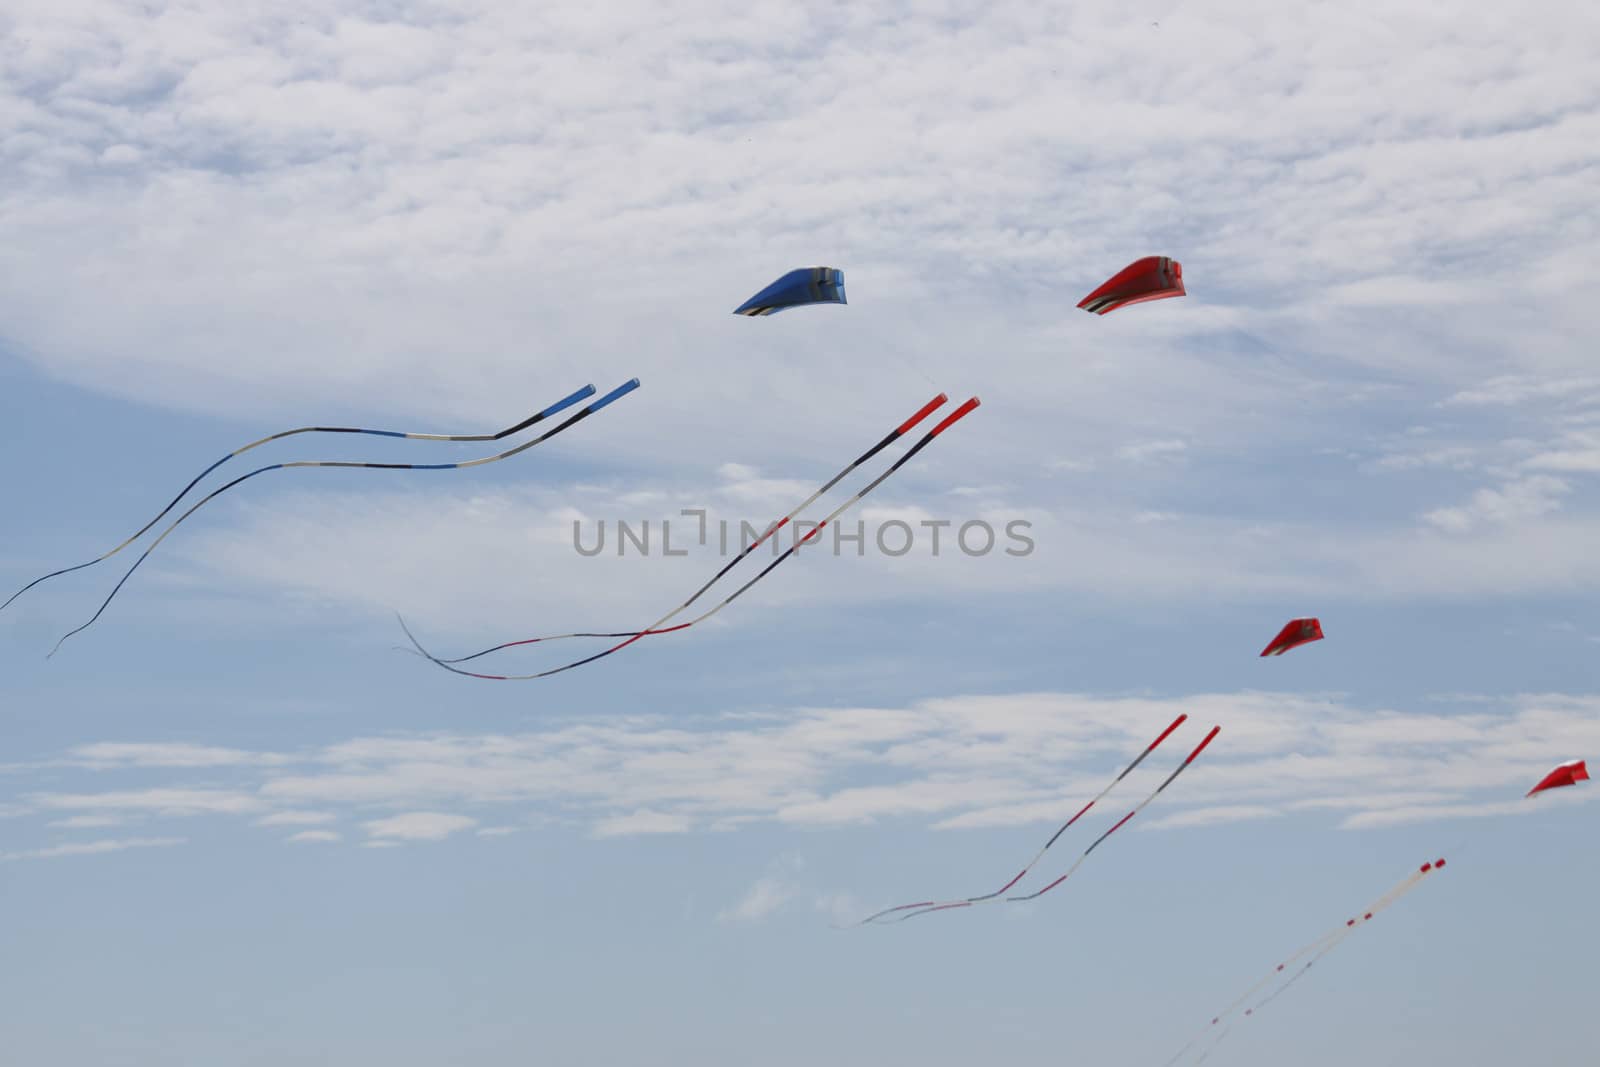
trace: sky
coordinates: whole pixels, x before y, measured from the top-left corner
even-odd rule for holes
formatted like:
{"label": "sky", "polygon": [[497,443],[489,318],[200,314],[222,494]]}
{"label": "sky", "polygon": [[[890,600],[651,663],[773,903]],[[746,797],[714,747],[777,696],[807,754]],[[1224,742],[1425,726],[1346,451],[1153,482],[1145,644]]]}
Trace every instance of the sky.
{"label": "sky", "polygon": [[[0,16],[0,594],[115,547],[218,456],[275,431],[312,425],[491,434],[587,384],[641,388],[518,458],[465,471],[278,470],[231,490],[166,539],[93,627],[45,655],[104,600],[137,550],[33,588],[0,613],[0,1025],[16,1061],[57,1065],[632,1064],[1084,1062],[1159,1067],[1272,966],[1438,856],[1450,862],[1207,1052],[1213,1065],[1497,1064],[1596,1041],[1595,790],[1521,797],[1555,763],[1600,755],[1600,377],[1588,280],[1600,224],[1600,15],[1582,5],[1160,3],[786,4],[189,3],[19,0]],[[983,402],[847,515],[863,546],[808,546],[711,621],[540,682],[464,679],[407,653],[398,613],[428,647],[456,655],[524,636],[639,629],[683,601],[727,560],[684,509],[764,527],[938,392]],[[1206,753],[1058,890],[1032,903],[955,910],[903,925],[836,930],[889,905],[991,892],[1178,714],[1185,725],[1049,852],[1023,889],[1057,876],[1219,724]],[[309,434],[260,448],[210,477],[291,460],[452,463],[494,447]],[[1149,253],[1181,260],[1189,295],[1099,317],[1073,307],[1101,279]],[[728,312],[782,272],[814,263],[844,269],[850,303],[749,320]],[[474,661],[520,673],[604,647],[580,638]],[[1277,659],[1257,655],[1286,619],[1318,615],[1328,638]],[[905,451],[899,443],[816,506],[816,519]],[[654,529],[653,551],[616,553],[616,523]],[[990,552],[951,543],[968,522],[1001,531]]]}

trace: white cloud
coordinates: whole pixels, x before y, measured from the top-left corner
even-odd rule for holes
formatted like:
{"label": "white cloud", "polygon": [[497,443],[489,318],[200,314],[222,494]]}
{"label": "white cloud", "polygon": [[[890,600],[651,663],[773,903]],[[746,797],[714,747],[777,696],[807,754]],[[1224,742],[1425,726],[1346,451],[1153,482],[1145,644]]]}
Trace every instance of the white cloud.
{"label": "white cloud", "polygon": [[1220,806],[1199,808],[1164,817],[1145,823],[1142,828],[1148,830],[1173,829],[1276,818],[1284,812],[1274,808],[1257,805],[1224,805]]}
{"label": "white cloud", "polygon": [[364,823],[364,827],[373,838],[393,840],[422,841],[442,840],[454,833],[476,826],[476,820],[464,816],[434,812],[410,812]]}
{"label": "white cloud", "polygon": [[1540,452],[1526,460],[1524,465],[1529,469],[1581,473],[1600,473],[1600,433],[1579,431],[1564,435],[1556,448]]}
{"label": "white cloud", "polygon": [[[1537,695],[1514,698],[1451,698],[1453,713],[1365,708],[1331,697],[1248,691],[1153,698],[1045,692],[947,697],[900,707],[795,708],[784,712],[669,720],[644,715],[556,723],[518,734],[437,733],[352,739],[294,757],[293,767],[236,763],[230,789],[192,789],[181,769],[150,768],[171,782],[140,790],[32,795],[36,818],[47,819],[63,811],[162,818],[214,814],[289,826],[312,826],[309,816],[351,818],[385,808],[392,814],[362,822],[372,841],[436,840],[477,828],[491,836],[528,820],[587,828],[596,838],[729,830],[769,823],[819,827],[906,823],[950,831],[1008,826],[1049,826],[1074,810],[1180,711],[1190,721],[1118,789],[1130,800],[1159,781],[1214,721],[1224,730],[1205,754],[1141,821],[1148,825],[1195,826],[1273,816],[1341,820],[1356,828],[1388,821],[1460,817],[1515,798],[1556,761],[1600,749],[1600,697]],[[38,774],[59,775],[57,761],[36,764]],[[25,787],[32,771],[24,765],[11,773]]]}
{"label": "white cloud", "polygon": [[740,900],[730,908],[719,913],[718,919],[723,922],[754,923],[768,918],[790,902],[796,894],[795,888],[776,878],[767,877],[757,880]]}
{"label": "white cloud", "polygon": [[160,838],[140,838],[106,839],[89,842],[71,843],[21,851],[0,852],[0,862],[11,862],[30,859],[54,858],[68,856],[103,854],[138,848],[172,847],[186,843],[184,838],[164,837]]}
{"label": "white cloud", "polygon": [[333,813],[301,810],[278,811],[255,820],[257,826],[312,826],[323,825],[336,821],[336,817]]}
{"label": "white cloud", "polygon": [[1470,388],[1455,393],[1442,402],[1442,406],[1483,407],[1515,407],[1533,402],[1558,401],[1600,402],[1600,377],[1534,377],[1522,375],[1507,375],[1497,377]]}
{"label": "white cloud", "polygon": [[152,788],[141,790],[129,790],[82,794],[41,793],[30,795],[29,802],[41,808],[55,810],[76,810],[100,813],[145,813],[173,817],[250,814],[266,807],[258,797],[243,792],[203,788]]}
{"label": "white cloud", "polygon": [[756,880],[737,902],[722,910],[716,916],[717,922],[751,924],[767,920],[797,900],[808,898],[821,910],[826,910],[824,904],[829,901],[829,894],[819,894],[805,887],[802,880],[806,864],[801,856],[791,853],[776,857],[768,864],[766,873]]}
{"label": "white cloud", "polygon": [[1120,447],[1116,453],[1118,458],[1133,462],[1148,462],[1159,459],[1179,456],[1187,452],[1189,447],[1186,441],[1176,439],[1164,439],[1139,442]]}
{"label": "white cloud", "polygon": [[827,916],[833,925],[844,925],[858,920],[868,911],[861,900],[852,893],[835,891],[817,894],[814,902],[815,910]]}
{"label": "white cloud", "polygon": [[1458,471],[1469,471],[1476,466],[1480,451],[1477,447],[1465,445],[1446,445],[1437,447],[1391,451],[1376,461],[1375,467],[1385,470],[1403,470],[1444,469]]}
{"label": "white cloud", "polygon": [[1372,277],[1331,287],[1325,292],[1325,299],[1332,303],[1356,307],[1413,307],[1419,304],[1458,304],[1471,300],[1475,294],[1474,288],[1465,284],[1445,282],[1409,275],[1399,274]]}
{"label": "white cloud", "polygon": [[656,834],[672,834],[688,832],[694,825],[693,819],[686,815],[639,809],[625,815],[612,816],[599,821],[594,828],[594,835],[598,838]]}
{"label": "white cloud", "polygon": [[100,768],[139,767],[169,767],[173,768],[216,767],[282,762],[287,758],[276,754],[258,754],[230,748],[180,743],[100,743],[75,747],[68,751],[68,758],[85,766]]}
{"label": "white cloud", "polygon": [[1424,516],[1425,520],[1439,529],[1453,533],[1468,531],[1482,524],[1512,524],[1540,518],[1559,510],[1562,499],[1571,492],[1571,486],[1564,480],[1545,475],[1535,475],[1505,484],[1499,490],[1479,489],[1465,506],[1433,510]]}
{"label": "white cloud", "polygon": [[50,827],[65,829],[99,829],[112,827],[124,824],[128,820],[121,816],[107,815],[80,815],[58,820],[53,820],[49,823]]}
{"label": "white cloud", "polygon": [[136,163],[141,159],[142,153],[133,146],[125,144],[116,144],[106,148],[100,155],[100,162],[112,166],[118,166]]}
{"label": "white cloud", "polygon": [[342,837],[338,832],[323,830],[308,830],[295,833],[284,840],[293,843],[335,843],[341,841]]}
{"label": "white cloud", "polygon": [[[1048,507],[1029,505],[1025,496],[980,505],[913,503],[915,487],[887,483],[878,504],[846,515],[843,533],[854,537],[856,519],[864,520],[861,560],[855,544],[825,537],[783,565],[724,615],[769,625],[764,605],[863,604],[904,597],[999,596],[1044,588],[1116,600],[1240,602],[1295,595],[1374,600],[1538,593],[1550,590],[1600,588],[1600,558],[1589,550],[1600,524],[1586,497],[1562,478],[1528,473],[1479,491],[1463,504],[1432,510],[1418,529],[1410,513],[1396,512],[1394,523],[1242,518],[1158,508],[1057,500]],[[741,517],[761,527],[805,498],[797,492],[766,511],[712,510],[707,547],[695,544],[693,519],[674,529],[674,544],[690,550],[685,558],[662,556],[657,528],[651,558],[618,557],[610,523],[607,550],[594,558],[579,558],[571,542],[571,523],[578,515],[566,490],[548,488],[522,492],[410,494],[390,493],[290,494],[265,507],[245,505],[242,528],[199,532],[185,550],[215,585],[247,589],[290,610],[308,600],[320,604],[322,618],[362,619],[385,639],[404,642],[391,614],[398,605],[424,645],[449,654],[494,638],[538,636],[525,630],[528,603],[558,603],[569,606],[552,630],[611,630],[651,621],[703,583],[738,550]],[[996,532],[993,549],[977,557],[956,550],[954,527],[944,527],[936,559],[930,530],[916,524],[981,519]],[[587,545],[600,518],[619,513],[615,489],[590,491],[582,515]],[[507,662],[553,665],[571,648],[594,652],[593,644],[570,642],[507,654]],[[901,549],[905,533],[879,525],[892,517],[914,524],[911,551],[897,558],[879,554],[878,531],[890,553]],[[766,558],[764,549],[706,595],[730,592]],[[354,549],[374,528],[385,530],[385,553]],[[1022,520],[1035,547],[1027,556],[1006,530]],[[703,629],[651,639],[670,642],[711,640]],[[702,489],[687,483],[671,493],[679,500],[708,499]],[[729,522],[728,554],[718,550],[718,520]],[[526,562],[507,571],[507,558]]]}
{"label": "white cloud", "polygon": [[1420,804],[1359,812],[1348,817],[1340,824],[1346,829],[1372,828],[1459,818],[1474,818],[1528,814],[1536,810],[1534,806],[1513,800],[1488,803]]}

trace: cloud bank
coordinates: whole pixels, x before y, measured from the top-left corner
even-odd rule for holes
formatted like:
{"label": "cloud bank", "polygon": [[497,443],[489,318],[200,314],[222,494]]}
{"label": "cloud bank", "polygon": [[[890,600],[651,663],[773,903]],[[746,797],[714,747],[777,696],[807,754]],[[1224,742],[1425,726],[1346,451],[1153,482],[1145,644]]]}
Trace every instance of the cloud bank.
{"label": "cloud bank", "polygon": [[[567,826],[601,837],[724,831],[765,824],[801,828],[839,828],[898,822],[947,831],[1052,823],[1071,813],[1181,711],[1191,720],[1122,787],[1131,798],[1159,781],[1212,721],[1225,727],[1217,742],[1145,820],[1146,828],[1192,828],[1268,818],[1315,818],[1348,830],[1533,810],[1520,796],[1550,765],[1600,748],[1600,699],[1556,694],[1467,703],[1468,710],[1415,712],[1357,707],[1335,698],[1246,691],[1167,699],[1047,693],[951,697],[902,707],[800,708],[786,713],[723,715],[670,721],[650,716],[565,723],[517,734],[438,733],[358,738],[306,751],[260,752],[199,784],[188,766],[146,756],[171,752],[163,743],[120,742],[114,764],[105,745],[81,746],[49,760],[15,766],[8,780],[14,828],[71,814],[164,826],[207,817],[272,829],[299,828],[289,841],[335,843],[349,836],[378,847],[439,841],[482,826],[480,837],[520,826]],[[76,766],[75,791],[28,785],[29,766],[54,777]],[[1593,790],[1576,790],[1552,803],[1587,802]],[[91,788],[104,775],[118,780],[116,789]],[[45,845],[10,858],[54,855]]]}

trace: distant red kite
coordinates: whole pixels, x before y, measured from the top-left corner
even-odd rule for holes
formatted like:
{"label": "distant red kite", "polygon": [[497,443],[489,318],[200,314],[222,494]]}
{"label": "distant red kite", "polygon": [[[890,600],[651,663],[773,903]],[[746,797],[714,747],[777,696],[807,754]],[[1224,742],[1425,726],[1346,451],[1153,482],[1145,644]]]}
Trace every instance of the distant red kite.
{"label": "distant red kite", "polygon": [[1526,796],[1530,796],[1549,789],[1574,785],[1580,781],[1590,780],[1585,760],[1576,760],[1559,765],[1547,774]]}
{"label": "distant red kite", "polygon": [[1318,618],[1291,619],[1261,653],[1262,657],[1284,654],[1288,651],[1301,645],[1323,639],[1324,635]]}
{"label": "distant red kite", "polygon": [[1181,263],[1167,256],[1149,256],[1135,261],[1113,276],[1083,299],[1077,306],[1092,313],[1103,315],[1124,306],[1185,295]]}

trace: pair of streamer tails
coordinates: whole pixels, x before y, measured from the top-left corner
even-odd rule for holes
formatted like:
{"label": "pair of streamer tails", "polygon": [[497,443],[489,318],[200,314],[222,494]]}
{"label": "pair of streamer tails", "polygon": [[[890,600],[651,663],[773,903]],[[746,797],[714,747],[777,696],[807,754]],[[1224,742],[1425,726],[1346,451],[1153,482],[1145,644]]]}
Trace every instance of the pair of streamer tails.
{"label": "pair of streamer tails", "polygon": [[1130,774],[1187,720],[1187,714],[1181,714],[1169,725],[1097,795],[1058,828],[1040,849],[1015,876],[995,891],[977,896],[947,900],[928,900],[895,906],[876,913],[856,923],[855,927],[901,921],[943,911],[966,908],[985,903],[1022,902],[1037,899],[1067,881],[1102,843],[1136,816],[1188,768],[1220,732],[1221,726],[1213,726],[1201,741],[1163,781],[1131,810],[1089,845],[1067,871],[1038,890],[1011,896],[1006,895],[1028,875],[1060,837]]}
{"label": "pair of streamer tails", "polygon": [[[682,631],[711,618],[797,552],[843,514],[928,446],[935,438],[979,406],[980,400],[973,396],[941,420],[884,471],[851,496],[748,581],[705,612],[685,622],[666,625],[689,608],[730,571],[846,477],[915,428],[948,400],[942,392],[822,485],[810,497],[770,525],[765,532],[749,544],[683,603],[642,630],[605,633],[569,633],[508,641],[456,659],[441,659],[426,651],[401,619],[401,624],[418,653],[444,669],[471,677],[492,680],[529,680],[547,677],[582,666],[623,650],[644,637]],[[600,652],[534,674],[502,675],[473,672],[454,665],[518,646],[575,638],[622,638],[626,639]]]}
{"label": "pair of streamer tails", "polygon": [[[59,639],[49,655],[53,656],[63,643],[98,620],[136,570],[173,531],[207,503],[231,489],[259,475],[274,471],[301,468],[325,468],[403,470],[459,470],[477,467],[512,458],[548,440],[598,412],[639,387],[636,377],[588,404],[552,428],[515,447],[487,456],[459,462],[426,464],[337,461],[296,461],[270,464],[248,472],[215,489],[187,509],[157,536],[116,584],[91,618]],[[592,396],[597,391],[591,383],[514,425],[494,433],[446,435],[344,427],[305,427],[272,434],[228,453],[201,472],[172,501],[138,531],[106,553],[90,561],[48,573],[28,583],[0,605],[1,611],[24,593],[47,580],[93,566],[116,555],[142,537],[178,506],[206,477],[231,460],[264,445],[301,434],[318,433],[360,435],[438,442],[496,442],[528,429]]]}
{"label": "pair of streamer tails", "polygon": [[[1238,1023],[1253,1016],[1286,992],[1324,958],[1360,928],[1423,884],[1426,879],[1446,867],[1446,859],[1440,858],[1423,864],[1359,913],[1289,955],[1248,988],[1200,1029],[1163,1067],[1172,1067],[1191,1056],[1196,1067],[1207,1060]],[[1585,759],[1576,759],[1559,764],[1543,776],[1525,795],[1525,800],[1552,790],[1571,787],[1590,779]]]}
{"label": "pair of streamer tails", "polygon": [[[645,637],[684,630],[715,615],[772,571],[932,443],[935,438],[979,406],[980,400],[974,396],[947,415],[885,470],[828,514],[824,519],[748,581],[701,616],[672,626],[665,625],[690,607],[743,560],[853,472],[906,435],[948,401],[942,392],[895,428],[737,554],[684,603],[655,622],[637,631],[562,634],[507,642],[449,661],[429,654],[405,628],[418,653],[444,669],[467,676],[495,680],[524,680],[546,677],[604,658]],[[456,463],[412,464],[333,461],[304,461],[268,464],[232,480],[200,499],[162,531],[126,572],[89,620],[62,637],[49,655],[53,655],[63,642],[97,621],[136,570],[175,529],[208,502],[249,479],[271,471],[303,467],[384,469],[389,470],[453,470],[470,468],[511,458],[554,436],[639,387],[638,379],[632,379],[533,439],[494,455]],[[596,390],[590,384],[517,424],[492,434],[448,435],[337,427],[307,427],[273,434],[231,452],[201,472],[166,507],[131,537],[96,559],[38,577],[0,604],[0,610],[41,582],[103,562],[130,546],[172,512],[203,479],[233,458],[271,442],[304,433],[358,434],[415,440],[464,442],[500,440],[529,428],[591,396]],[[619,644],[562,666],[528,675],[495,675],[461,669],[453,665],[513,647],[580,637],[626,639]]]}
{"label": "pair of streamer tails", "polygon": [[1215,1016],[1163,1066],[1172,1067],[1192,1054],[1196,1065],[1204,1062],[1228,1035],[1235,1020],[1251,1017],[1284,993],[1354,932],[1423,884],[1426,879],[1446,867],[1446,860],[1442,858],[1423,864],[1356,915],[1286,957]]}

